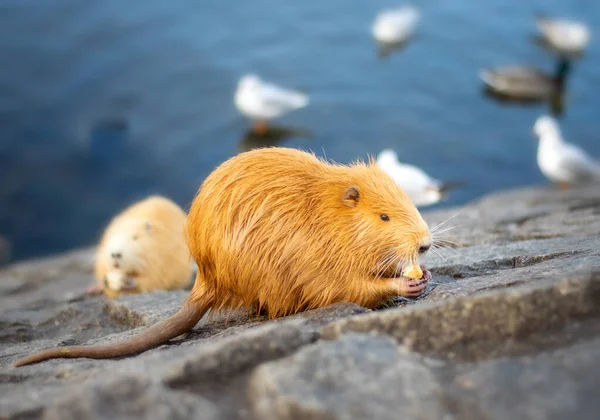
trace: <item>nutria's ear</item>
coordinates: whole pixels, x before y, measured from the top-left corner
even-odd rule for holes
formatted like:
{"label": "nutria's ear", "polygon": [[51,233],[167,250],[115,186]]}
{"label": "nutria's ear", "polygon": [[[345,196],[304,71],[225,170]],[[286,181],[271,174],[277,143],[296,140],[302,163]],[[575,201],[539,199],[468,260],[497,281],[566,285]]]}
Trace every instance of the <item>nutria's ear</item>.
{"label": "nutria's ear", "polygon": [[345,205],[349,207],[354,207],[358,204],[360,196],[360,193],[358,187],[354,186],[350,186],[345,190],[344,195],[342,200]]}

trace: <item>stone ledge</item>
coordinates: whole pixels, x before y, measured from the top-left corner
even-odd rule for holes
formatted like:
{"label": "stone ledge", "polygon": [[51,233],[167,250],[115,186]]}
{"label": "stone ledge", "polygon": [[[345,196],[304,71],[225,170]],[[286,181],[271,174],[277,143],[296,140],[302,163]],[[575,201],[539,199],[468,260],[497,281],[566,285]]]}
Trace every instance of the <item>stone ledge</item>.
{"label": "stone ledge", "polygon": [[93,249],[10,265],[0,270],[0,418],[190,418],[258,419],[267,418],[354,419],[368,417],[376,419],[485,419],[594,418],[600,410],[595,394],[600,387],[597,363],[600,345],[600,187],[586,187],[564,192],[543,188],[496,193],[463,207],[423,213],[431,227],[459,213],[445,225],[458,226],[442,234],[454,247],[427,256],[425,263],[434,271],[433,286],[422,299],[398,299],[394,304],[402,307],[371,311],[352,304],[336,305],[274,321],[255,316],[217,314],[180,338],[136,356],[116,360],[60,359],[15,369],[9,363],[27,354],[58,345],[118,341],[175,312],[189,292],[156,292],[109,301],[100,296],[86,297],[84,292],[92,281]]}

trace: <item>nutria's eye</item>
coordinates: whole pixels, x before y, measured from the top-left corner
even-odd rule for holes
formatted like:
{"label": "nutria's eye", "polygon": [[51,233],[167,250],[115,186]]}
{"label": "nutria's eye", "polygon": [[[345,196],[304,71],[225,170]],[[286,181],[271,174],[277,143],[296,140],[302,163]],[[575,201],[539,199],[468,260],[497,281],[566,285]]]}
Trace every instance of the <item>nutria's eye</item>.
{"label": "nutria's eye", "polygon": [[386,214],[381,214],[380,216],[381,220],[385,221],[389,221],[390,220],[388,215]]}

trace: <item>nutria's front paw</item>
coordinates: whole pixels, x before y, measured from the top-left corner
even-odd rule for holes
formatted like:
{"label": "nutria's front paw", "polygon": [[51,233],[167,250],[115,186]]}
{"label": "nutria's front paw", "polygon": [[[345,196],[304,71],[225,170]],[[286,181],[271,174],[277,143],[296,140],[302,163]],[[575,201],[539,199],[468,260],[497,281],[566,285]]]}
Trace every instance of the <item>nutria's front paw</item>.
{"label": "nutria's front paw", "polygon": [[395,283],[398,291],[398,295],[403,297],[414,298],[419,296],[424,293],[427,287],[428,283],[431,278],[431,273],[427,270],[423,268],[423,276],[419,279],[412,279],[405,277],[398,278]]}
{"label": "nutria's front paw", "polygon": [[89,286],[86,291],[86,293],[92,295],[101,294],[103,291],[102,287],[96,284]]}

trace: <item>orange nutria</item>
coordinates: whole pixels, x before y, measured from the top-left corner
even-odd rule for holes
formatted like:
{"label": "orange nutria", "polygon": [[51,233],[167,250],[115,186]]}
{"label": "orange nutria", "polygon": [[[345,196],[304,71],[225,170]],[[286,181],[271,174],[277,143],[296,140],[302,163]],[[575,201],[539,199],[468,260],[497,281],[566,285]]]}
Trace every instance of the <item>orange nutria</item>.
{"label": "orange nutria", "polygon": [[309,153],[287,148],[254,149],[240,154],[223,163],[207,177],[192,203],[186,226],[186,236],[189,249],[199,268],[191,294],[178,312],[134,337],[115,344],[55,348],[29,356],[16,362],[15,367],[52,358],[67,357],[110,358],[139,353],[191,330],[209,309],[236,308],[263,310],[273,318],[341,302],[352,302],[372,308],[393,296],[418,296],[423,292],[431,275],[418,264],[418,257],[431,246],[431,236],[427,225],[407,196],[375,163],[355,163],[349,166],[330,164]]}
{"label": "orange nutria", "polygon": [[184,289],[191,281],[190,253],[186,245],[184,229],[187,215],[176,203],[162,196],[151,196],[128,207],[111,220],[104,232],[96,253],[95,275],[99,288],[109,297],[115,298],[122,293],[141,293],[159,289],[164,290]]}

